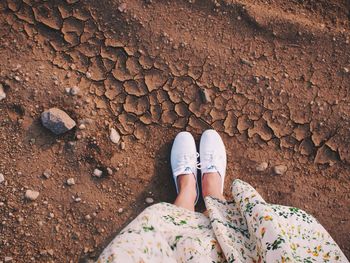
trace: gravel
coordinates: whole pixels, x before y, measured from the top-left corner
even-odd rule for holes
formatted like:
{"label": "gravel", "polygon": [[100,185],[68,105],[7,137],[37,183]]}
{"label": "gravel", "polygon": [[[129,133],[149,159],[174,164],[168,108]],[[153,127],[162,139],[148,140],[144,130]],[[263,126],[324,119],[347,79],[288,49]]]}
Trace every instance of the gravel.
{"label": "gravel", "polygon": [[107,167],[107,171],[108,175],[113,175],[113,170],[111,168]]}
{"label": "gravel", "polygon": [[123,150],[126,148],[125,142],[121,142],[120,145],[120,149]]}
{"label": "gravel", "polygon": [[70,186],[75,185],[75,181],[74,178],[69,178],[69,180],[68,178],[66,182],[68,186]]}
{"label": "gravel", "polygon": [[104,172],[99,169],[97,167],[95,170],[94,168],[93,175],[96,177],[101,177],[103,173]]}
{"label": "gravel", "polygon": [[6,94],[4,90],[3,86],[0,82],[0,101],[6,98]]}
{"label": "gravel", "polygon": [[261,172],[265,171],[268,167],[268,163],[267,162],[263,162],[259,164],[256,166],[256,171]]}
{"label": "gravel", "polygon": [[113,128],[111,128],[110,131],[110,137],[111,141],[115,144],[118,144],[120,140],[121,137],[119,133]]}
{"label": "gravel", "polygon": [[26,190],[25,194],[25,198],[28,200],[33,201],[37,199],[39,195],[39,192],[38,191],[30,190]]}
{"label": "gravel", "polygon": [[273,170],[276,175],[283,175],[287,170],[288,169],[287,166],[283,165],[276,165],[278,166],[274,166]]}
{"label": "gravel", "polygon": [[154,199],[150,197],[147,197],[145,200],[145,201],[147,204],[151,204],[154,203]]}
{"label": "gravel", "polygon": [[0,183],[4,182],[5,180],[4,176],[1,172],[0,174]]}
{"label": "gravel", "polygon": [[46,170],[43,172],[43,176],[47,179],[49,179],[51,176],[51,171],[50,170]]}
{"label": "gravel", "polygon": [[62,134],[70,130],[76,126],[76,123],[68,114],[61,110],[57,108],[51,108],[51,109],[44,111],[41,115],[41,120],[43,125],[57,135]]}

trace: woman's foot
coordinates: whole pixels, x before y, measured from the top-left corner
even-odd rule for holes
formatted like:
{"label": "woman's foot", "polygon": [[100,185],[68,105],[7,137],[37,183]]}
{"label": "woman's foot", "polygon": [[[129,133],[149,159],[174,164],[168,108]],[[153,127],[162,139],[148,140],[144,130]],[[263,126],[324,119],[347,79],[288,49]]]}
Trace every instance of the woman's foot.
{"label": "woman's foot", "polygon": [[180,132],[176,137],[173,144],[171,152],[171,165],[175,184],[178,195],[174,203],[175,205],[194,211],[194,206],[198,199],[197,171],[197,155],[196,146],[193,136],[188,132]]}
{"label": "woman's foot", "polygon": [[207,130],[201,135],[200,146],[201,172],[202,176],[202,191],[203,197],[209,196],[217,198],[225,201],[223,194],[224,180],[226,172],[226,152],[224,144],[219,134],[214,130]]}

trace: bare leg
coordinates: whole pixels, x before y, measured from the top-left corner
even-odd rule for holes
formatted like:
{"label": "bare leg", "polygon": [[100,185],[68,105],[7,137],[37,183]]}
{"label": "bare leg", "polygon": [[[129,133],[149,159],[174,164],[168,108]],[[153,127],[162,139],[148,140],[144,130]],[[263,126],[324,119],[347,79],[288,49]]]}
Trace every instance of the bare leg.
{"label": "bare leg", "polygon": [[187,209],[191,211],[194,211],[194,206],[197,194],[196,189],[196,181],[193,174],[189,174],[191,175],[179,175],[177,178],[178,183],[179,191],[178,195],[174,203],[177,206]]}
{"label": "bare leg", "polygon": [[204,173],[202,180],[202,191],[203,197],[209,196],[220,199],[221,200],[225,200],[225,198],[221,192],[221,186],[222,180],[220,175],[216,172],[212,173]]}

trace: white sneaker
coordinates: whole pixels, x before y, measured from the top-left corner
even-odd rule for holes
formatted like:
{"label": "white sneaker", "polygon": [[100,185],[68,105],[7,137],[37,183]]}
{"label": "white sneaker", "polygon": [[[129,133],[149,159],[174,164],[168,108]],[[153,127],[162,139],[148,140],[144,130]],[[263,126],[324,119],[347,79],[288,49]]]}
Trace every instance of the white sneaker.
{"label": "white sneaker", "polygon": [[205,131],[202,135],[200,141],[200,146],[201,174],[202,178],[205,173],[218,172],[221,177],[222,181],[222,186],[221,193],[223,193],[224,184],[224,180],[226,172],[226,168],[227,160],[225,147],[223,142],[219,134],[214,130],[210,129]]}
{"label": "white sneaker", "polygon": [[199,190],[197,180],[197,163],[198,153],[197,153],[195,141],[192,135],[188,132],[181,132],[175,137],[171,151],[171,165],[172,171],[177,193],[178,193],[178,187],[177,176],[185,174],[191,175],[195,176],[196,184],[197,195],[195,203],[197,203],[199,196]]}

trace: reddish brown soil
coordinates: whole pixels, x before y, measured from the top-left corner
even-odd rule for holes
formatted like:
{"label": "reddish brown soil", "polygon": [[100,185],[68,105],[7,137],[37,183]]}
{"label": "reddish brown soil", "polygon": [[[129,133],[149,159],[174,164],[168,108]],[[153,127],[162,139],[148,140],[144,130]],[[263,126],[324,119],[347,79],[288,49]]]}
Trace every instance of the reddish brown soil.
{"label": "reddish brown soil", "polygon": [[[4,85],[7,97],[0,102],[0,171],[6,178],[0,185],[0,261],[12,256],[13,262],[76,262],[95,258],[119,230],[147,206],[144,199],[151,196],[156,201],[172,201],[175,196],[168,159],[172,140],[180,130],[192,131],[197,140],[205,129],[213,127],[222,134],[227,147],[229,161],[225,193],[229,195],[229,185],[234,178],[240,178],[252,184],[268,202],[299,207],[314,215],[332,235],[346,254],[350,258],[350,128],[350,49],[349,2],[345,0],[321,0],[291,1],[275,0],[193,1],[129,0],[123,4],[119,1],[68,0],[64,1],[0,0],[0,82]],[[61,136],[55,136],[40,125],[40,112],[54,106],[63,109],[79,123],[87,122],[85,130],[75,129]],[[114,126],[122,135],[126,148],[111,143],[107,133]],[[91,175],[96,166],[105,172],[110,166],[115,174],[98,179]],[[39,191],[39,198],[32,203],[23,199],[26,188]],[[273,175],[272,167],[279,164],[287,165],[288,171],[280,176]],[[67,95],[64,88],[78,86],[81,92],[76,96]],[[270,164],[265,172],[255,171],[257,164],[264,161]],[[46,169],[51,170],[52,176],[46,180],[42,175]],[[65,180],[75,178],[76,185],[67,186]]]}

